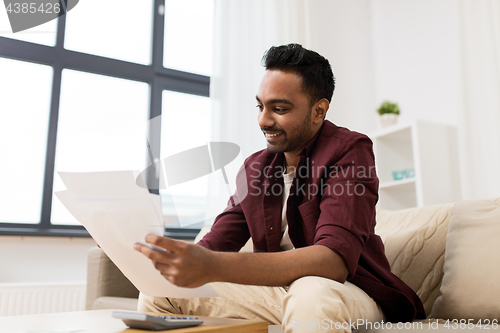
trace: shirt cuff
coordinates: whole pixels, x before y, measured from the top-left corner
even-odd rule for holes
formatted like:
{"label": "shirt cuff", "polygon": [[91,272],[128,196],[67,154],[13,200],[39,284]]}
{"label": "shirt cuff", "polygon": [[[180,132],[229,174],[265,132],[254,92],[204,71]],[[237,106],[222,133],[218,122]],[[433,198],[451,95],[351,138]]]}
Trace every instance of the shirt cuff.
{"label": "shirt cuff", "polygon": [[331,225],[324,225],[317,230],[314,245],[323,245],[335,252],[343,258],[349,272],[348,279],[354,276],[357,269],[359,257],[360,257],[362,249],[362,243],[350,232],[342,227]]}

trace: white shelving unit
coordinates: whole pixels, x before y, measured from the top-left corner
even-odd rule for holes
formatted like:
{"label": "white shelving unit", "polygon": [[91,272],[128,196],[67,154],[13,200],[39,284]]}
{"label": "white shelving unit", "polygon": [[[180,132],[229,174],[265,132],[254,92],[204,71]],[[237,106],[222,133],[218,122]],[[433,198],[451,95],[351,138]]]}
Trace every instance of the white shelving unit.
{"label": "white shelving unit", "polygon": [[[374,150],[378,176],[380,181],[379,192],[380,197],[378,207],[385,209],[397,210],[412,207],[453,202],[461,199],[458,163],[457,141],[456,128],[450,125],[431,122],[423,120],[415,120],[407,124],[397,124],[383,129],[371,135],[374,145]],[[392,171],[402,171],[407,169],[414,169],[414,177],[394,180]]]}

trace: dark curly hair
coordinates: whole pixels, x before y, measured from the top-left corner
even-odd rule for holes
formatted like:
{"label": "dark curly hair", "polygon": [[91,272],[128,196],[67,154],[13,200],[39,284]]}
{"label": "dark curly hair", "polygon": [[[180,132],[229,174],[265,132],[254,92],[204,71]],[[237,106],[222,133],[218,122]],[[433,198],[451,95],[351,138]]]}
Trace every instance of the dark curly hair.
{"label": "dark curly hair", "polygon": [[276,70],[298,74],[302,79],[302,89],[305,94],[309,96],[312,105],[318,101],[324,98],[331,102],[335,86],[335,79],[329,61],[318,53],[304,48],[299,44],[286,44],[288,45],[273,46],[265,52],[262,61],[262,65],[268,70]]}

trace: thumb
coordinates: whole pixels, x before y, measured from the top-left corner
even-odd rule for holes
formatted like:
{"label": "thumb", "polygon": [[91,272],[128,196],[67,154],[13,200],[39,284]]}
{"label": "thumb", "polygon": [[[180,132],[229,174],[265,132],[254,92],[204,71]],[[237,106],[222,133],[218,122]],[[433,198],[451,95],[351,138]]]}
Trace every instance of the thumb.
{"label": "thumb", "polygon": [[171,252],[178,252],[182,246],[185,242],[172,239],[167,237],[150,234],[148,234],[145,238],[146,242],[160,247],[165,249]]}

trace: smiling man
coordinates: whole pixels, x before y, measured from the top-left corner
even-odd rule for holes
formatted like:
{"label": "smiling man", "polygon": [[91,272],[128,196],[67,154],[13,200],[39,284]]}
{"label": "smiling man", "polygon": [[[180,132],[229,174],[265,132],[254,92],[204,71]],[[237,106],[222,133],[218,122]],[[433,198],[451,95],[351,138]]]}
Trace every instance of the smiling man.
{"label": "smiling man", "polygon": [[[350,332],[358,322],[406,321],[425,317],[422,305],[417,295],[390,271],[381,239],[374,233],[375,219],[375,205],[378,199],[378,179],[375,173],[372,143],[366,136],[335,125],[325,119],[334,90],[334,78],[329,62],[324,57],[297,44],[269,48],[262,61],[267,70],[256,96],[258,111],[258,123],[267,141],[267,148],[252,155],[244,163],[245,172],[238,175],[237,186],[248,185],[249,192],[244,198],[237,189],[232,199],[240,204],[230,206],[217,217],[211,230],[197,245],[148,234],[146,241],[169,251],[158,251],[136,243],[135,248],[150,258],[164,277],[178,286],[195,287],[210,282],[220,297],[213,298],[175,299],[140,296],[139,310],[220,317],[262,319],[274,324],[282,324],[284,332]],[[253,241],[254,253],[237,253],[250,237]]]}

